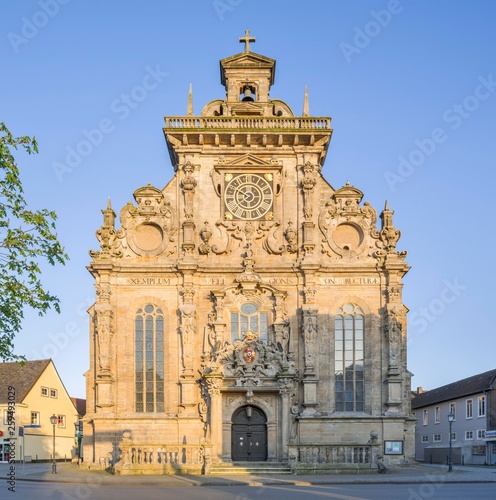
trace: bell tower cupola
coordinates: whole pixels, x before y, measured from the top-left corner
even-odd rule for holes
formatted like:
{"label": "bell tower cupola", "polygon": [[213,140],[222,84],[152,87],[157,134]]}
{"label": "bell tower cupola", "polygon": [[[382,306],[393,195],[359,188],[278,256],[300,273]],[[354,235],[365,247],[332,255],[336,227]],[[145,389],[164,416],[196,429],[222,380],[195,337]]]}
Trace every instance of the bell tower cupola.
{"label": "bell tower cupola", "polygon": [[245,50],[240,53],[221,60],[220,62],[221,82],[226,87],[226,103],[231,107],[236,115],[235,110],[237,103],[245,103],[244,108],[247,103],[252,103],[259,108],[265,106],[270,102],[269,93],[271,86],[274,82],[276,60],[255,53],[250,51],[250,43],[255,43],[255,38],[251,36],[249,30],[246,30],[244,37],[240,37],[239,42],[245,44]]}

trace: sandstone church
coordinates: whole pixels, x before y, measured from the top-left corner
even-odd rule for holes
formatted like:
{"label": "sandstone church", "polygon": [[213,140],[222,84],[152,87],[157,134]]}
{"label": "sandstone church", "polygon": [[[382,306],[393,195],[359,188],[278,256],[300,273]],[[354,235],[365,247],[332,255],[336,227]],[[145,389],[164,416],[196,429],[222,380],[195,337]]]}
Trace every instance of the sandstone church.
{"label": "sandstone church", "polygon": [[358,188],[348,184],[335,190],[321,174],[332,133],[330,117],[310,116],[306,91],[302,114],[296,117],[289,105],[269,94],[275,78],[275,60],[251,51],[254,40],[248,32],[240,38],[245,50],[220,61],[220,74],[225,96],[207,103],[198,116],[193,113],[191,88],[186,116],[165,116],[164,134],[174,173],[165,187],[146,185],[134,191],[134,201],[121,208],[118,222],[110,201],[103,212],[103,224],[96,234],[101,248],[92,252],[89,270],[95,279],[96,299],[90,311],[90,368],[86,374],[88,412],[85,417],[84,460],[88,465],[106,463],[118,474],[194,473],[207,474],[243,463],[247,466],[278,467],[292,472],[375,468],[378,459],[391,464],[410,462],[414,456],[414,421],[410,407],[410,373],[407,369],[406,311],[402,301],[402,280],[409,268],[405,260],[406,252],[396,248],[400,234],[387,203],[379,216]]}

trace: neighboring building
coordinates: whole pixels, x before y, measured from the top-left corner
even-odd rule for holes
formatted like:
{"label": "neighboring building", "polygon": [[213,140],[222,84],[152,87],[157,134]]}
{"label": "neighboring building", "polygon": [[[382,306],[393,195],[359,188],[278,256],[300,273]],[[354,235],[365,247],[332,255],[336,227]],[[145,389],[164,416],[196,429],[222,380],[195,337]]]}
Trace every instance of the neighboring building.
{"label": "neighboring building", "polygon": [[446,463],[449,452],[449,432],[448,413],[453,413],[455,418],[452,424],[452,458],[454,464],[496,464],[496,370],[492,370],[428,391],[423,391],[420,387],[412,401],[412,407],[415,411],[417,417],[416,432],[416,460],[434,463]]}
{"label": "neighboring building", "polygon": [[22,365],[17,362],[0,363],[0,409],[2,416],[0,427],[0,462],[8,462],[13,452],[16,460],[51,460],[53,455],[53,426],[49,420],[52,415],[57,415],[57,423],[55,429],[55,460],[71,460],[75,453],[75,428],[74,424],[77,420],[77,412],[51,359],[43,360],[25,361]]}
{"label": "neighboring building", "polygon": [[96,302],[90,310],[90,369],[86,372],[88,410],[85,417],[84,460],[89,464],[108,459],[118,473],[183,472],[209,472],[211,466],[233,461],[282,462],[296,470],[374,467],[377,455],[385,453],[389,463],[404,463],[414,459],[414,424],[409,400],[411,375],[406,366],[406,308],[402,301],[402,280],[409,267],[404,260],[407,252],[395,250],[400,233],[393,223],[393,211],[386,205],[377,228],[377,212],[351,184],[335,190],[321,174],[331,137],[330,117],[310,117],[306,93],[302,115],[297,117],[285,102],[268,96],[275,77],[275,60],[249,51],[250,36],[243,37],[245,51],[220,61],[221,82],[225,87],[225,97],[208,102],[198,117],[193,112],[191,91],[186,116],[165,118],[165,137],[175,174],[163,189],[148,185],[134,191],[135,204],[130,202],[120,210],[120,228],[109,200],[97,237],[101,245],[88,268],[95,279]]}

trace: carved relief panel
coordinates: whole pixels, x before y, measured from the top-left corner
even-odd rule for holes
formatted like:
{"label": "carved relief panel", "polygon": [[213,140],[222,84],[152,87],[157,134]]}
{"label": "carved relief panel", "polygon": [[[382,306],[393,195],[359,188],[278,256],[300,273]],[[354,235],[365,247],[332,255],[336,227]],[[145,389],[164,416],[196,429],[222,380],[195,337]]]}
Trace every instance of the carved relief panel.
{"label": "carved relief panel", "polygon": [[237,277],[238,284],[214,293],[214,311],[210,316],[209,330],[205,339],[204,373],[221,373],[226,377],[237,378],[236,385],[247,386],[257,386],[262,384],[264,378],[273,377],[280,373],[295,374],[294,358],[288,351],[289,330],[288,315],[284,305],[286,294],[262,283],[259,276],[252,272],[245,272]]}

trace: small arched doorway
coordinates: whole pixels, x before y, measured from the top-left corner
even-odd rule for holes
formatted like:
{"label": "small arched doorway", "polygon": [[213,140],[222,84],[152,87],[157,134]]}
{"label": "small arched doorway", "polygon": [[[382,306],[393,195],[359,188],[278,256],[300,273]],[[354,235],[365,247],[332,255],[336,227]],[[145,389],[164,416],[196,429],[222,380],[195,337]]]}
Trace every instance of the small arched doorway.
{"label": "small arched doorway", "polygon": [[235,411],[232,418],[232,449],[231,456],[233,461],[266,461],[267,457],[267,418],[263,411],[257,407],[248,405],[240,408]]}

